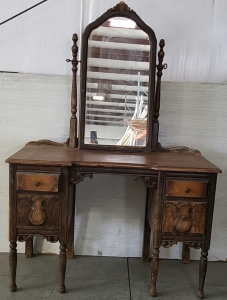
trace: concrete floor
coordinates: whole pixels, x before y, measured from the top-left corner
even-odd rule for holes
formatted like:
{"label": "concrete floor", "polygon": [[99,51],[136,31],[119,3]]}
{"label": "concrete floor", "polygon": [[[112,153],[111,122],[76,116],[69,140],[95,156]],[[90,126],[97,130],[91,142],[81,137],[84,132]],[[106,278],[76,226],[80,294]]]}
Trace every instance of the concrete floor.
{"label": "concrete floor", "polygon": [[[58,265],[58,257],[55,255],[37,255],[30,259],[26,259],[23,254],[18,254],[18,264],[17,281],[18,291],[15,293],[9,293],[9,277],[8,254],[0,253],[0,300],[16,299],[19,300],[57,299],[66,300],[70,299],[83,300],[146,300],[152,299],[149,295],[150,267],[150,263],[143,263],[141,259],[137,258],[95,257],[78,256],[73,260],[68,260],[66,279],[66,284],[67,292],[62,295],[58,293],[58,280],[59,276]],[[171,299],[172,300],[190,300],[197,299],[196,294],[198,285],[198,261],[191,261],[189,265],[184,265],[178,260],[161,260],[160,264],[157,288],[158,293],[157,300]],[[227,299],[227,262],[209,262],[208,267],[205,288],[205,299]]]}

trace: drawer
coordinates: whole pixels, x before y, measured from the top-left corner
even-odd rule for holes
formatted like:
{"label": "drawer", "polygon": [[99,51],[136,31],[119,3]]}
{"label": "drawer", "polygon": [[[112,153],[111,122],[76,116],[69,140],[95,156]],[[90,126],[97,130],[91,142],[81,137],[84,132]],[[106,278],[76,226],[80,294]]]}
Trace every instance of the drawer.
{"label": "drawer", "polygon": [[43,173],[25,172],[17,172],[17,190],[28,191],[33,191],[54,192],[58,192],[59,184],[59,178],[60,174]]}
{"label": "drawer", "polygon": [[55,194],[51,195],[40,195],[30,194],[17,194],[17,227],[23,227],[27,226],[32,227],[43,227],[51,229],[59,227],[60,223],[60,200],[59,196]]}
{"label": "drawer", "polygon": [[172,180],[167,180],[166,191],[166,196],[182,197],[205,198],[206,198],[207,194],[207,182],[188,181]]}
{"label": "drawer", "polygon": [[206,209],[206,202],[191,202],[169,201],[165,201],[163,209],[162,232],[170,234],[168,233],[197,234],[203,234],[204,232],[205,221]]}

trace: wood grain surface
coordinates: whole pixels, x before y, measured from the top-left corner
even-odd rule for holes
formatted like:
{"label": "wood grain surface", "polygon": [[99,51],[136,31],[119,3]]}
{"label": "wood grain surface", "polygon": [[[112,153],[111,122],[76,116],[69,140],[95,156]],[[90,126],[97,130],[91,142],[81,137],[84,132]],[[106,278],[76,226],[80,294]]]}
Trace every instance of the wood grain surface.
{"label": "wood grain surface", "polygon": [[74,165],[79,166],[97,166],[107,168],[115,167],[156,170],[200,172],[220,173],[222,171],[199,154],[174,153],[159,152],[151,153],[122,153],[116,151],[94,150],[83,150],[64,147],[42,146],[26,146],[20,150],[5,161],[8,163],[41,165],[66,166],[70,166]]}
{"label": "wood grain surface", "polygon": [[59,178],[60,174],[41,173],[21,172],[17,172],[17,189],[20,190],[36,191],[41,191],[58,192],[58,190]]}
{"label": "wood grain surface", "polygon": [[207,183],[205,182],[185,181],[173,180],[168,180],[167,183],[167,187],[166,196],[188,197],[191,198],[191,197],[206,198],[207,192]]}

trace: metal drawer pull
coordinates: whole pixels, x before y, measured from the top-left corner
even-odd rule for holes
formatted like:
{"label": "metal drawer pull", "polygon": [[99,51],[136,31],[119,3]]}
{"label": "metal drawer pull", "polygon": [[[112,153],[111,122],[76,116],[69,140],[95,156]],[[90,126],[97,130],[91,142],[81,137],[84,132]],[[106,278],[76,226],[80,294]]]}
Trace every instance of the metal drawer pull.
{"label": "metal drawer pull", "polygon": [[190,188],[186,188],[185,191],[187,193],[189,193],[191,191]]}
{"label": "metal drawer pull", "polygon": [[35,186],[37,187],[40,186],[40,182],[35,182]]}

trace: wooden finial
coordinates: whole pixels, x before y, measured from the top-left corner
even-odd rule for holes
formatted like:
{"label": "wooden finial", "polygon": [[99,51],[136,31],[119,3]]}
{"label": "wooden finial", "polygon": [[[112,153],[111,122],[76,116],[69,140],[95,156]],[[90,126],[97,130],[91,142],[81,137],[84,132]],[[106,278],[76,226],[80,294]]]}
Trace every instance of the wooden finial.
{"label": "wooden finial", "polygon": [[154,118],[154,122],[157,123],[158,123],[159,112],[160,108],[160,100],[161,84],[162,70],[167,68],[167,64],[163,64],[163,60],[165,53],[163,50],[163,49],[165,45],[165,42],[162,38],[159,43],[160,49],[158,53],[158,54],[157,77],[156,93],[155,97],[155,101]]}
{"label": "wooden finial", "polygon": [[72,38],[73,42],[72,51],[73,60],[71,61],[72,63],[72,70],[73,74],[72,79],[72,83],[71,102],[71,110],[70,129],[70,136],[69,147],[73,147],[75,148],[77,144],[77,115],[76,117],[77,111],[77,85],[76,74],[78,69],[77,67],[78,63],[77,56],[78,52],[78,48],[77,44],[78,38],[77,34],[74,33]]}
{"label": "wooden finial", "polygon": [[161,84],[162,70],[167,68],[167,64],[162,64],[165,53],[163,50],[163,49],[165,45],[165,42],[162,38],[159,43],[160,49],[158,53],[158,65],[156,66],[158,71],[157,72],[157,81],[155,98],[154,113],[154,124],[152,142],[152,151],[157,151],[158,147],[158,143],[159,125],[159,121],[158,121],[160,106],[160,100]]}
{"label": "wooden finial", "polygon": [[72,63],[72,71],[76,71],[75,72],[77,71],[78,59],[77,61],[78,47],[77,45],[78,37],[76,33],[74,33],[72,38],[73,42],[73,45],[71,49],[72,49],[72,54],[73,58]]}

